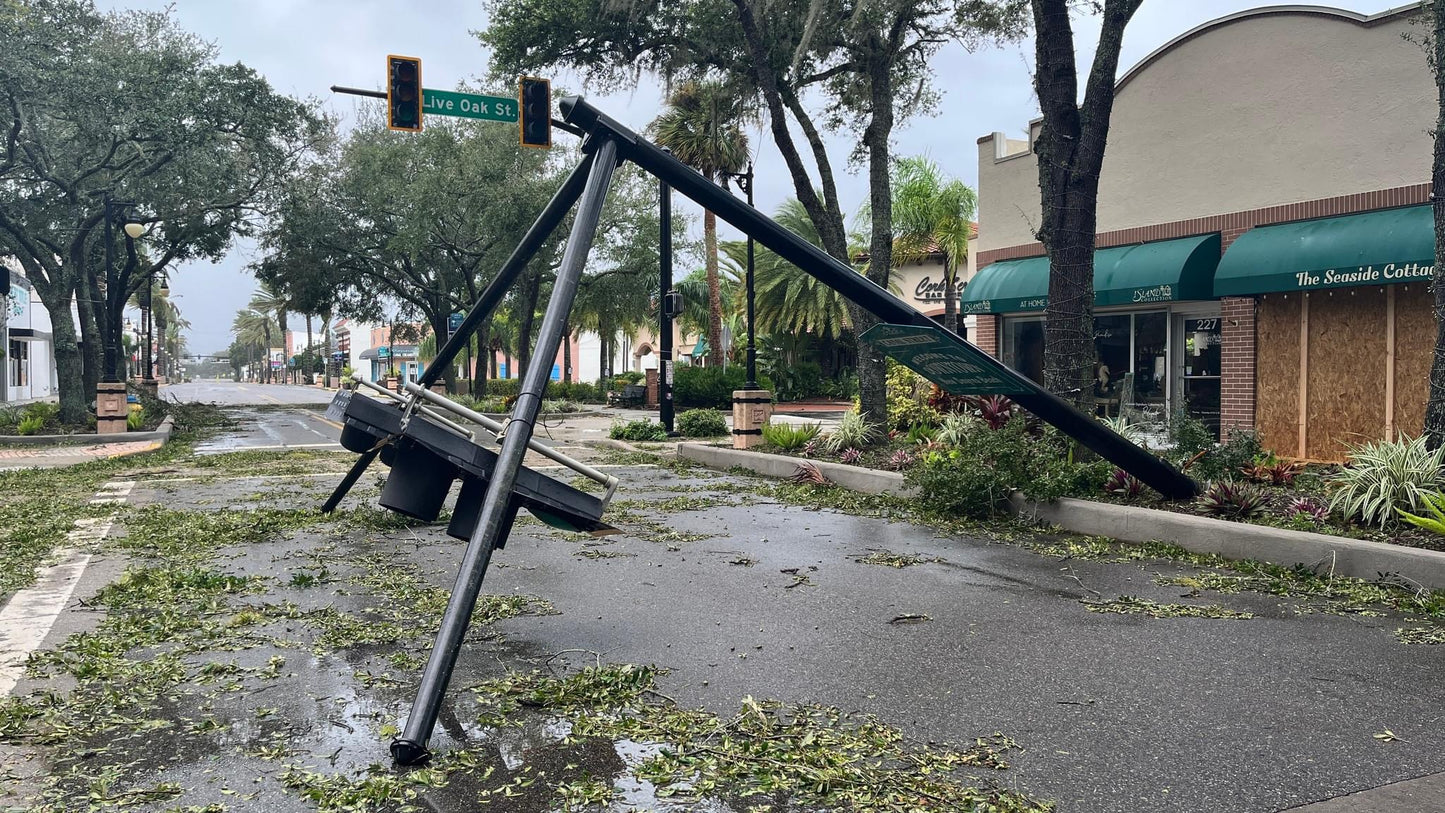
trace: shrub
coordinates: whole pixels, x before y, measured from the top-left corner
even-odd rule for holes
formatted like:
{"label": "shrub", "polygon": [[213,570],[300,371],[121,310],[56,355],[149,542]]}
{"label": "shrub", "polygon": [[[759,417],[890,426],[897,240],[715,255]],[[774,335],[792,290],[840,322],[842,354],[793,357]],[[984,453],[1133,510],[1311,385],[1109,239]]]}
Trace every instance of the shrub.
{"label": "shrub", "polygon": [[805,455],[816,451],[816,441],[821,429],[821,424],[776,424],[769,422],[762,427],[763,439],[770,446],[786,451],[801,449]]}
{"label": "shrub", "polygon": [[841,462],[851,465],[856,465],[861,459],[862,453],[859,449],[851,448],[844,449],[841,455]]}
{"label": "shrub", "polygon": [[1045,501],[1068,495],[1097,493],[1110,469],[1106,461],[1075,462],[1070,442],[1051,429],[1037,436],[1030,435],[1026,421],[1020,416],[998,431],[967,433],[959,445],[945,451],[926,451],[907,475],[908,482],[918,488],[925,505],[933,511],[976,518],[985,518],[1006,510],[1008,497],[1015,491],[1021,491],[1030,499]]}
{"label": "shrub", "polygon": [[911,444],[925,445],[934,441],[937,433],[937,428],[923,423],[916,423],[909,427],[906,436],[907,442]]}
{"label": "shrub", "polygon": [[851,411],[844,414],[838,425],[827,435],[825,443],[829,451],[836,454],[848,448],[864,447],[870,445],[881,437],[882,433],[877,425],[869,422],[859,412]]}
{"label": "shrub", "polygon": [[521,380],[515,378],[499,379],[493,378],[486,381],[485,395],[494,398],[512,398],[517,396],[520,391]]}
{"label": "shrub", "polygon": [[1429,449],[1424,436],[1412,438],[1402,435],[1398,441],[1366,443],[1351,448],[1347,464],[1328,481],[1334,491],[1329,508],[1344,517],[1383,528],[1396,520],[1397,512],[1417,513],[1424,504],[1427,496],[1442,490],[1442,466],[1445,462],[1445,446],[1434,450]]}
{"label": "shrub", "polygon": [[541,413],[570,413],[580,411],[580,405],[572,401],[563,399],[562,400],[544,399],[541,403]]}
{"label": "shrub", "polygon": [[815,397],[822,394],[824,381],[821,365],[812,361],[797,361],[792,363],[778,363],[770,366],[769,373],[776,388],[774,394],[779,401],[792,401]]}
{"label": "shrub", "polygon": [[605,392],[599,389],[597,385],[586,382],[575,382],[553,381],[548,383],[546,390],[546,397],[552,399],[571,401],[579,403],[605,403]]}
{"label": "shrub", "polygon": [[724,414],[710,409],[692,409],[684,412],[677,416],[676,426],[679,433],[689,437],[715,437],[729,434]]}
{"label": "shrub", "polygon": [[1303,519],[1315,524],[1323,523],[1329,519],[1329,507],[1312,496],[1293,498],[1287,507],[1285,515],[1287,519],[1294,521],[1298,519]]}
{"label": "shrub", "polygon": [[936,442],[944,445],[957,447],[964,444],[969,434],[982,429],[980,420],[965,413],[953,413],[945,416],[933,438]]}
{"label": "shrub", "polygon": [[800,454],[805,457],[811,457],[817,454],[819,450],[819,441],[816,437],[805,442],[800,450]]}
{"label": "shrub", "polygon": [[[674,401],[679,409],[703,408],[708,409],[725,409],[731,407],[733,391],[745,388],[746,371],[742,365],[733,365],[725,369],[718,367],[679,367],[675,369],[673,389]],[[760,376],[759,386],[765,389],[772,390],[772,381],[764,376]]]}
{"label": "shrub", "polygon": [[[0,434],[14,434],[21,419],[21,410],[17,407],[0,407]],[[1,370],[0,374],[4,374]]]}
{"label": "shrub", "polygon": [[644,419],[625,422],[617,422],[612,425],[608,436],[613,439],[636,441],[662,441],[668,439],[667,430],[661,424]]}
{"label": "shrub", "polygon": [[1130,421],[1128,417],[1122,414],[1114,417],[1100,419],[1105,426],[1128,441],[1137,445],[1143,440],[1143,433],[1140,426]]}
{"label": "shrub", "polygon": [[1273,459],[1271,455],[1269,460],[1263,460],[1240,469],[1246,476],[1253,481],[1276,486],[1291,486],[1299,472],[1303,470],[1304,466],[1303,462],[1289,462]]}
{"label": "shrub", "polygon": [[823,381],[820,394],[826,397],[838,400],[850,400],[859,396],[859,382],[856,372],[849,370],[845,370],[834,379]]}
{"label": "shrub", "polygon": [[1264,493],[1260,488],[1252,484],[1227,480],[1209,482],[1204,492],[1196,499],[1196,503],[1205,513],[1218,516],[1245,518],[1257,513],[1264,503]]}
{"label": "shrub", "polygon": [[1001,429],[1010,423],[1018,412],[1016,405],[1008,397],[1001,395],[990,395],[986,396],[971,396],[969,400],[971,404],[977,411],[979,416],[990,429],[997,430]]}
{"label": "shrub", "polygon": [[1143,486],[1140,481],[1120,468],[1115,468],[1104,485],[1105,492],[1111,495],[1121,497],[1127,500],[1135,499],[1141,494]]}
{"label": "shrub", "polygon": [[903,365],[889,359],[887,363],[886,388],[887,422],[889,429],[903,431],[916,424],[937,425],[942,416],[926,403],[932,385]]}
{"label": "shrub", "polygon": [[914,462],[914,457],[906,450],[900,449],[892,455],[886,465],[888,469],[896,471],[901,471],[911,466]]}
{"label": "shrub", "polygon": [[44,420],[38,416],[26,414],[20,419],[17,426],[17,432],[21,435],[34,435],[40,433],[45,424]]}
{"label": "shrub", "polygon": [[128,413],[126,422],[128,431],[139,431],[145,428],[146,417],[145,412],[141,409],[132,410]]}

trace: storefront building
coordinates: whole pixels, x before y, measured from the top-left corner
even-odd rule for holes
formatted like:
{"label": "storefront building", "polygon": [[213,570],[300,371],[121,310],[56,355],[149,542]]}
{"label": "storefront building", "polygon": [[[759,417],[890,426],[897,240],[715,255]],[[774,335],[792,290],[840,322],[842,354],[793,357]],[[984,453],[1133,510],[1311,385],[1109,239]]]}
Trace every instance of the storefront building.
{"label": "storefront building", "polygon": [[[1370,16],[1321,7],[1278,6],[1233,14],[1184,33],[1120,78],[1100,189],[1095,279],[1096,390],[1100,411],[1158,425],[1181,409],[1226,434],[1234,428],[1256,428],[1268,447],[1285,456],[1338,460],[1352,443],[1421,432],[1434,330],[1429,287],[1434,271],[1434,233],[1428,198],[1436,97],[1424,51],[1404,35],[1417,33],[1418,4]],[[1049,263],[1031,231],[1040,219],[1034,121],[1025,140],[998,133],[979,139],[980,191],[979,272],[964,294],[965,310],[977,316],[976,343],[1028,376],[1040,378]]]}

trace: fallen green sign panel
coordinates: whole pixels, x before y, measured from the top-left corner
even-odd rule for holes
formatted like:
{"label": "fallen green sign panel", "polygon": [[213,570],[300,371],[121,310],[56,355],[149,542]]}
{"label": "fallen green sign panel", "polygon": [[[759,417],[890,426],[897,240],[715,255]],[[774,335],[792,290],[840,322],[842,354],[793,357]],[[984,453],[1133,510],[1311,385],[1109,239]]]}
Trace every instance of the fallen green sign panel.
{"label": "fallen green sign panel", "polygon": [[518,102],[516,98],[491,96],[427,89],[423,88],[423,113],[505,122],[518,122]]}
{"label": "fallen green sign panel", "polygon": [[1020,395],[1029,391],[1019,379],[1000,371],[996,362],[976,347],[936,327],[890,324],[884,323],[875,326],[864,333],[861,337],[889,356],[945,390],[956,395]]}

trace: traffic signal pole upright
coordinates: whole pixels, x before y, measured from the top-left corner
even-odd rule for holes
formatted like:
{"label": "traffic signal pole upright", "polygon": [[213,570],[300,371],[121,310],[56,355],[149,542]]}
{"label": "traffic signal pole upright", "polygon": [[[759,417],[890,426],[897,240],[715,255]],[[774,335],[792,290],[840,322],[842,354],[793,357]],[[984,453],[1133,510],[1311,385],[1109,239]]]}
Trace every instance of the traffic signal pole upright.
{"label": "traffic signal pole upright", "polygon": [[668,433],[674,432],[674,407],[672,386],[673,374],[673,322],[669,299],[673,283],[671,188],[666,181],[659,180],[659,218],[660,222],[659,247],[660,280],[659,297],[659,309],[660,327],[658,352],[659,358],[658,385],[659,420]]}

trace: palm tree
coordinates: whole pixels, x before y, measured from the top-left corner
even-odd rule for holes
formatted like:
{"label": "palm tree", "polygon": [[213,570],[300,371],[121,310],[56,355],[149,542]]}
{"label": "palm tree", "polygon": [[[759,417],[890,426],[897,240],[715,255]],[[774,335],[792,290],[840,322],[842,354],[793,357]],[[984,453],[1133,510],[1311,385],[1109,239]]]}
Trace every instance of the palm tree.
{"label": "palm tree", "polygon": [[[722,180],[726,186],[729,174],[740,172],[749,158],[748,140],[740,125],[750,117],[742,96],[725,84],[715,81],[682,83],[668,98],[666,110],[651,124],[658,144],[670,149],[678,160],[695,168],[710,181]],[[704,248],[710,312],[707,339],[710,346],[708,365],[720,365],[723,359],[722,334],[723,307],[718,272],[718,248],[715,215],[710,211],[704,211]]]}
{"label": "palm tree", "polygon": [[248,307],[238,311],[233,320],[232,329],[239,344],[263,347],[263,355],[266,361],[262,375],[257,379],[269,378],[269,351],[276,326],[270,314]]}
{"label": "palm tree", "polygon": [[250,308],[264,313],[273,314],[279,327],[279,335],[284,347],[285,337],[287,329],[287,314],[290,309],[290,301],[274,286],[268,282],[262,282],[253,294],[249,304]]}
{"label": "palm tree", "polygon": [[942,254],[944,263],[945,301],[944,326],[950,331],[958,333],[958,270],[967,263],[968,245],[977,205],[976,192],[960,180],[944,178],[938,166],[924,156],[900,158],[894,170],[892,213],[895,238],[894,261],[897,265],[921,260],[932,254]]}
{"label": "palm tree", "polygon": [[[759,247],[755,255],[755,312],[758,334],[813,335],[824,339],[837,340],[851,325],[846,300],[834,290],[769,250]],[[777,222],[813,244],[821,247],[821,238],[803,206],[795,199],[788,199],[777,211],[774,218]],[[745,263],[746,243],[729,241],[722,247],[731,262],[739,268]],[[897,293],[896,282],[890,281],[890,289]]]}

